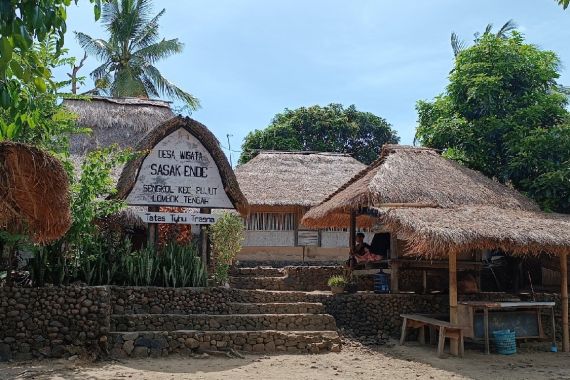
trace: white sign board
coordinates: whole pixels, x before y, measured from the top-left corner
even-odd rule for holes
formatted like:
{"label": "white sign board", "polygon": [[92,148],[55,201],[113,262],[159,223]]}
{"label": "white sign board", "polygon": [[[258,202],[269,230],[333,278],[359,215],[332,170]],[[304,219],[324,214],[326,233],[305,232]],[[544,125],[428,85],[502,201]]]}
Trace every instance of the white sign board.
{"label": "white sign board", "polygon": [[298,231],[298,246],[318,246],[318,231],[312,230],[300,230],[302,231]]}
{"label": "white sign board", "polygon": [[174,206],[196,208],[234,208],[225,191],[217,165],[208,151],[199,140],[182,127],[164,138],[156,145],[144,160],[141,166],[134,186],[126,200],[128,205],[157,206]]}
{"label": "white sign board", "polygon": [[157,212],[137,212],[138,216],[146,223],[153,224],[201,224],[212,224],[216,222],[218,218],[217,215],[197,213],[179,213]]}

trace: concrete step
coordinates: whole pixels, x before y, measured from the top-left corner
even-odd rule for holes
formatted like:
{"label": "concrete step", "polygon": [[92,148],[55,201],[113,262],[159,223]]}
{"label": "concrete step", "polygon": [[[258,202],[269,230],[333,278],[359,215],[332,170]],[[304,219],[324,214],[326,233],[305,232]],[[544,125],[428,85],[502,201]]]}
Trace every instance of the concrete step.
{"label": "concrete step", "polygon": [[257,289],[268,290],[291,290],[292,284],[287,283],[287,277],[279,276],[281,277],[270,277],[266,276],[262,277],[246,276],[229,276],[229,283],[232,288],[243,289],[248,289],[253,290]]}
{"label": "concrete step", "polygon": [[205,350],[215,350],[224,351],[230,349],[246,352],[268,353],[277,352],[297,353],[302,354],[309,353],[338,352],[341,348],[341,341],[336,331],[277,331],[273,330],[253,331],[212,331],[177,330],[173,331],[115,332],[109,333],[109,347],[111,356],[117,358],[133,357],[166,356],[173,353],[187,355]]}
{"label": "concrete step", "polygon": [[322,303],[310,302],[273,302],[269,303],[229,303],[230,314],[310,314],[322,314],[326,313],[324,305]]}
{"label": "concrete step", "polygon": [[163,331],[186,330],[221,331],[247,330],[251,331],[262,330],[297,331],[336,331],[336,324],[334,318],[327,314],[241,314],[219,315],[197,314],[188,315],[172,314],[135,314],[131,315],[111,315],[111,331]]}
{"label": "concrete step", "polygon": [[246,268],[240,267],[231,269],[230,275],[238,277],[240,276],[249,277],[281,277],[285,276],[285,268],[264,267],[258,266],[259,267]]}

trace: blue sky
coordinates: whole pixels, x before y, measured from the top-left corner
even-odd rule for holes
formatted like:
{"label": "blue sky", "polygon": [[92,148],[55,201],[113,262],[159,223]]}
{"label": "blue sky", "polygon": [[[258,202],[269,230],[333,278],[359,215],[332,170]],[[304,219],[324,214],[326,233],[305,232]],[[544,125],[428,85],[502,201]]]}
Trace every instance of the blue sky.
{"label": "blue sky", "polygon": [[[529,42],[558,53],[565,67],[570,68],[570,10],[564,11],[552,0],[432,0],[428,1],[340,0],[163,0],[155,2],[155,12],[166,8],[161,24],[161,35],[166,38],[178,38],[186,45],[183,53],[157,64],[168,79],[200,99],[202,108],[192,113],[192,117],[207,125],[226,147],[229,133],[232,150],[239,150],[244,137],[251,130],[264,128],[276,113],[284,109],[337,102],[382,116],[397,130],[402,143],[412,144],[416,122],[415,102],[420,99],[431,99],[444,89],[453,60],[449,39],[453,30],[470,43],[474,32],[483,31],[488,22],[498,26],[513,18]],[[88,1],[80,1],[78,6],[71,6],[68,11],[68,32],[65,45],[73,56],[81,57],[83,53],[71,31],[82,31],[94,37],[106,37],[100,25],[94,22],[92,6]],[[90,56],[80,74],[87,75],[97,64],[96,58]],[[561,82],[570,85],[570,73],[563,67]],[[83,90],[93,88],[89,80]],[[56,75],[63,77],[65,71],[57,71]]]}

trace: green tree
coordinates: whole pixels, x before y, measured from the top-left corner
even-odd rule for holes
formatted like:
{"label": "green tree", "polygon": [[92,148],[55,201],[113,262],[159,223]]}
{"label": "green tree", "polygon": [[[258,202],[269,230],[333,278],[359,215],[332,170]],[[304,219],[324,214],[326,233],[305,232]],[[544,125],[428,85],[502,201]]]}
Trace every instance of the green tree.
{"label": "green tree", "polygon": [[570,4],[570,0],[556,0],[560,6],[561,5],[562,5],[564,9],[568,9],[567,8]]}
{"label": "green tree", "polygon": [[503,183],[510,184],[534,198],[546,209],[570,213],[569,197],[570,181],[570,136],[568,120],[566,89],[558,84],[560,62],[556,54],[526,43],[522,35],[513,30],[507,37],[487,32],[476,38],[473,46],[462,50],[457,54],[446,91],[430,102],[422,101],[417,102],[418,122],[416,138],[423,145],[444,150],[446,155]]}
{"label": "green tree", "polygon": [[293,110],[286,109],[275,116],[267,128],[250,132],[246,137],[242,145],[242,153],[239,160],[242,164],[250,160],[261,150],[300,151],[316,151],[345,153],[352,154],[355,158],[364,163],[369,164],[378,157],[382,145],[389,143],[397,143],[399,139],[389,123],[384,119],[369,112],[358,111],[354,105],[345,108],[340,104],[332,104],[323,107],[319,106],[303,107]]}
{"label": "green tree", "polygon": [[[55,57],[59,56],[64,43],[64,35],[66,31],[66,8],[71,4],[71,0],[0,0],[0,107],[10,112],[13,118],[26,113],[33,104],[26,91],[31,86],[35,86],[37,91],[45,92],[49,89],[51,74],[50,68],[43,63],[34,47],[36,42],[42,42],[49,36],[56,42]],[[101,6],[101,0],[90,0],[94,5],[95,19],[99,18]]]}
{"label": "green tree", "polygon": [[95,56],[103,63],[91,73],[97,87],[114,96],[119,97],[131,96],[140,97],[158,96],[164,94],[169,97],[180,99],[194,109],[200,105],[195,97],[179,88],[164,78],[155,65],[159,61],[182,51],[183,45],[176,39],[165,40],[159,38],[159,19],[165,13],[164,9],[152,18],[151,0],[112,0],[102,6],[102,21],[109,35],[108,40],[94,38],[81,32],[76,32],[77,40],[89,55]]}

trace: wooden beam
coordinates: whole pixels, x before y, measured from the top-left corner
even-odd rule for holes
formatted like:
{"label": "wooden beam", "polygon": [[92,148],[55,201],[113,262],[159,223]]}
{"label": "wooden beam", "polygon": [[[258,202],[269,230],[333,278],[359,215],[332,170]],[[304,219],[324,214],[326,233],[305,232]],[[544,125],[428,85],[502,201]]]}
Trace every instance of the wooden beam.
{"label": "wooden beam", "polygon": [[354,253],[355,242],[356,240],[356,212],[355,210],[351,210],[350,215],[349,237],[349,241],[350,253]]}
{"label": "wooden beam", "polygon": [[[453,325],[458,323],[458,308],[457,285],[457,253],[453,251],[449,253],[449,294],[450,316],[450,321]],[[450,339],[450,351],[452,354],[457,356],[459,353],[459,339]]]}
{"label": "wooden beam", "polygon": [[397,242],[397,237],[396,233],[391,231],[390,234],[390,257],[387,259],[390,259],[390,267],[391,271],[390,280],[391,281],[390,286],[391,293],[399,293],[399,273],[400,265],[398,262],[399,253],[398,249],[399,249]]}
{"label": "wooden beam", "polygon": [[435,204],[421,203],[382,203],[373,207],[376,208],[436,208],[439,206]]}
{"label": "wooden beam", "polygon": [[[154,223],[152,223],[147,225],[148,237],[148,246],[151,247],[157,248],[158,246],[158,224]],[[156,206],[148,206],[148,211],[151,212],[158,212],[160,211],[160,207]]]}
{"label": "wooden beam", "polygon": [[567,253],[562,253],[560,256],[561,278],[561,297],[562,319],[562,329],[563,335],[562,348],[563,352],[570,352],[569,320],[568,299],[568,260]]}

